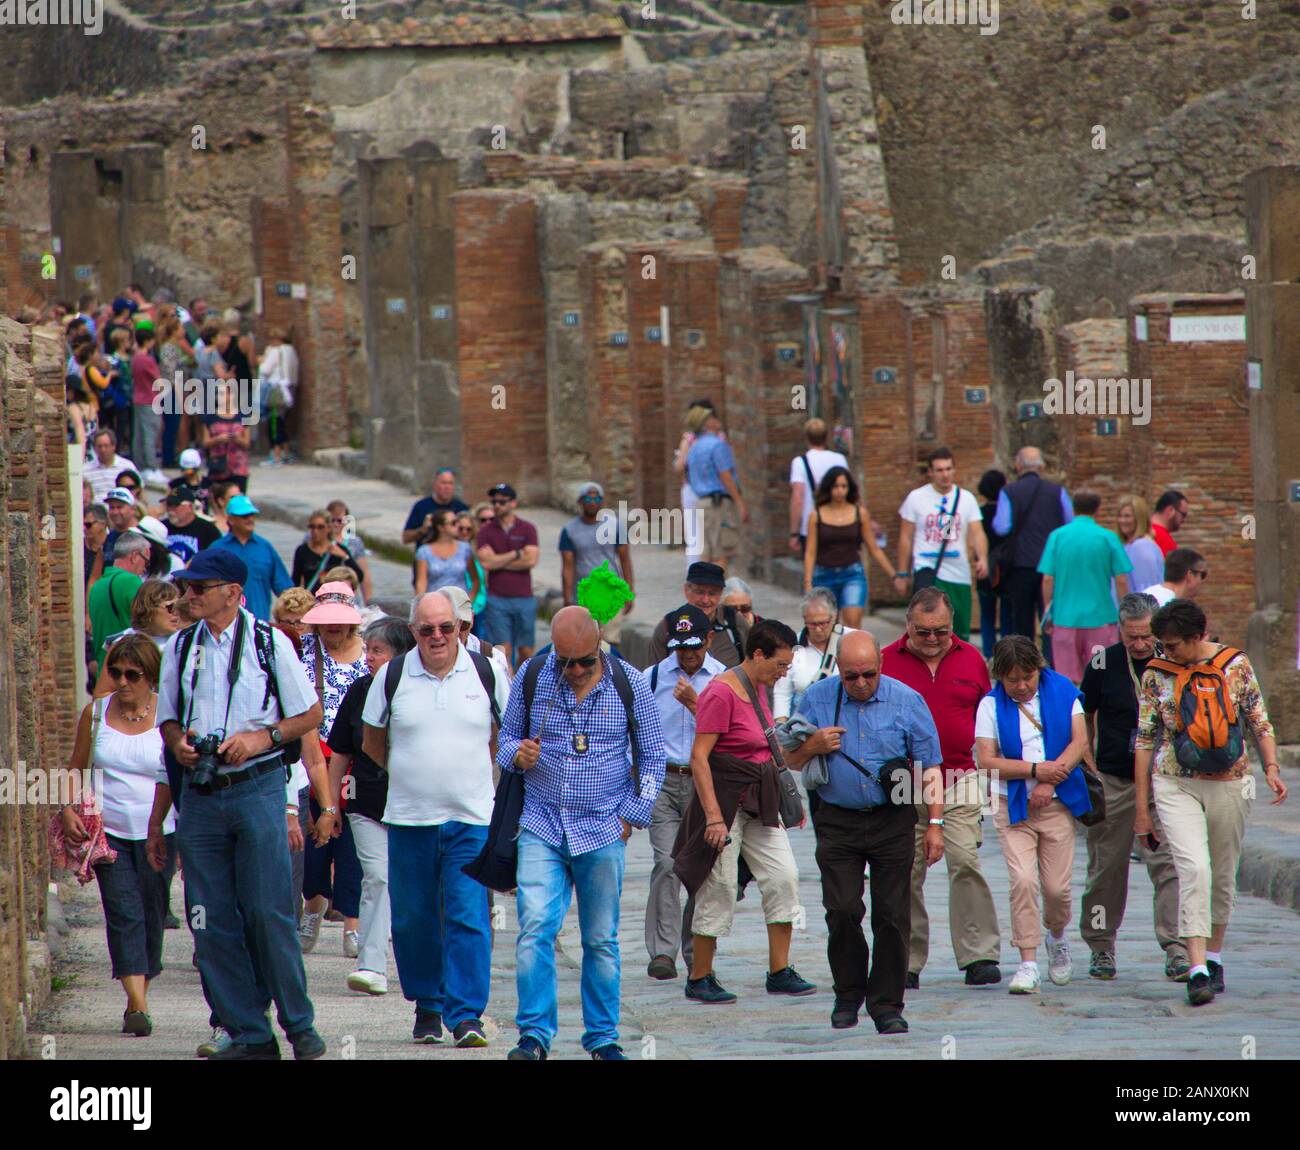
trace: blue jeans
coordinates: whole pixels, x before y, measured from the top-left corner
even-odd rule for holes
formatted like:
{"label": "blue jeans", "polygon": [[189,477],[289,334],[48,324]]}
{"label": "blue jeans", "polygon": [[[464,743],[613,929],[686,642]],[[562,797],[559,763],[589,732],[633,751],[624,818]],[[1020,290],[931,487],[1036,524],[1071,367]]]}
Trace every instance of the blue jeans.
{"label": "blue jeans", "polygon": [[[309,837],[305,841],[301,894],[307,899],[323,896],[331,900],[333,908],[348,918],[357,918],[359,914],[362,882],[362,872],[350,823],[343,818],[341,834],[323,846],[317,846]],[[309,800],[312,817],[317,820],[320,816],[320,808],[314,797]],[[334,876],[331,882],[331,864]]]}
{"label": "blue jeans", "polygon": [[835,596],[839,608],[861,608],[866,606],[868,595],[868,585],[864,566],[860,561],[841,567],[830,567],[814,564],[812,587],[829,589]]}
{"label": "blue jeans", "polygon": [[487,888],[463,873],[462,867],[477,856],[487,839],[488,827],[452,821],[433,826],[388,825],[388,882],[393,948],[404,996],[421,1010],[440,1014],[451,1030],[465,1020],[481,1020],[489,997],[492,938]]}
{"label": "blue jeans", "polygon": [[[237,1043],[258,1044],[275,1038],[264,1012],[266,1004],[257,987],[261,980],[276,1003],[280,1025],[290,1037],[312,1028],[315,1014],[306,990],[305,970],[296,927],[286,826],[285,779],[282,770],[273,770],[251,781],[205,795],[186,787],[176,838],[185,869],[186,891],[198,959],[213,1010]],[[202,908],[202,920],[196,923],[194,916]]]}
{"label": "blue jeans", "polygon": [[494,644],[510,644],[516,654],[520,647],[535,648],[536,599],[531,595],[514,597],[489,594],[482,617],[486,640]]}
{"label": "blue jeans", "polygon": [[100,889],[113,979],[141,975],[153,980],[162,970],[163,936],[168,890],[176,865],[174,835],[164,836],[167,854],[163,872],[155,872],[146,860],[145,840],[124,840],[107,833],[108,845],[117,852],[116,862],[101,862],[93,868]]}
{"label": "blue jeans", "polygon": [[576,856],[570,854],[567,841],[557,849],[525,829],[518,839],[517,894],[518,933],[517,948],[517,1027],[521,1038],[533,1037],[548,1051],[558,1029],[555,941],[576,890],[582,943],[581,997],[585,1030],[580,1041],[587,1052],[618,1041],[620,1009],[620,955],[618,939],[621,893],[626,847],[622,841]]}

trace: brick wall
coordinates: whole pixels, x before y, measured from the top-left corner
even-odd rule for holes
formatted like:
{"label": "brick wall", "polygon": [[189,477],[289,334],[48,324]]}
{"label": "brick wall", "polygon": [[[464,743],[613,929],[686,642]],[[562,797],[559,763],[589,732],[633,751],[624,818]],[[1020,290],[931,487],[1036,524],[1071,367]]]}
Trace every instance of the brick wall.
{"label": "brick wall", "polygon": [[476,496],[496,482],[511,482],[523,502],[546,502],[549,496],[545,411],[547,398],[545,314],[537,248],[537,208],[532,196],[515,191],[471,190],[452,195],[455,224],[456,307],[462,405],[464,490]]}
{"label": "brick wall", "polygon": [[864,32],[862,3],[851,0],[808,0],[807,7],[810,40],[815,47],[844,46],[861,46]]}
{"label": "brick wall", "polygon": [[591,447],[592,473],[606,490],[606,506],[616,507],[620,499],[635,504],[638,497],[635,450],[636,430],[630,367],[626,280],[627,254],[620,247],[597,244],[586,247],[579,262],[579,290],[585,322],[583,328],[583,353],[586,359],[588,436]]}
{"label": "brick wall", "polygon": [[[1147,499],[1149,508],[1155,500],[1147,492],[1134,490],[1132,458],[1135,448],[1144,452],[1146,437],[1141,426],[1133,426],[1133,415],[1109,413],[1102,415],[1075,414],[1055,416],[1059,428],[1057,438],[1061,469],[1068,478],[1071,490],[1085,488],[1098,492],[1103,500],[1097,521],[1114,529],[1118,500],[1126,494],[1139,494]],[[1080,379],[1128,378],[1124,319],[1085,320],[1059,329],[1057,337],[1057,364],[1063,388],[1070,381],[1067,372],[1073,371],[1076,390]]]}
{"label": "brick wall", "polygon": [[668,425],[676,431],[683,414],[666,410],[664,391],[664,350],[659,338],[650,338],[660,327],[666,269],[666,244],[628,246],[625,279],[628,306],[629,366],[636,416],[636,468],[638,483],[638,506],[648,509],[676,506],[679,501],[675,491],[669,501],[670,484],[664,466]]}
{"label": "brick wall", "polygon": [[[1151,379],[1152,419],[1144,429],[1134,428],[1129,464],[1136,483],[1152,502],[1168,487],[1186,492],[1191,514],[1175,538],[1178,544],[1198,549],[1206,558],[1211,575],[1197,598],[1221,640],[1242,647],[1246,641],[1246,625],[1255,600],[1254,545],[1243,535],[1244,517],[1253,512],[1253,484],[1246,386],[1245,342],[1172,342],[1170,320],[1181,317],[1240,317],[1244,311],[1244,296],[1232,295],[1153,295],[1136,297],[1131,304],[1128,331],[1129,376]],[[1140,315],[1147,319],[1148,339],[1137,340],[1134,319]]]}
{"label": "brick wall", "polygon": [[[685,247],[669,250],[661,266],[663,275],[663,299],[669,313],[669,343],[663,354],[663,452],[659,466],[668,475],[689,404],[698,399],[709,397],[722,412],[723,355],[719,291],[719,257],[711,251]],[[666,480],[665,506],[677,506],[677,484]]]}

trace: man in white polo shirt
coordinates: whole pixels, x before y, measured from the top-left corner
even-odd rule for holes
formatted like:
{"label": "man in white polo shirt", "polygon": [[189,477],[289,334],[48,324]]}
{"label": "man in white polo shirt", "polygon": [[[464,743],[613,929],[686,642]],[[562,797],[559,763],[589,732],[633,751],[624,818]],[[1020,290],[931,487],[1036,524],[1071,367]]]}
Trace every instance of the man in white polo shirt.
{"label": "man in white polo shirt", "polygon": [[[490,988],[491,931],[487,888],[463,873],[462,866],[474,860],[486,842],[494,796],[491,742],[494,720],[506,708],[507,680],[483,655],[469,652],[458,640],[459,626],[451,600],[438,591],[417,597],[410,613],[416,647],[375,677],[363,712],[365,753],[388,772],[389,781],[384,818],[389,844],[389,885],[393,947],[404,996],[417,1005],[413,1039],[423,1044],[444,1042],[444,1018],[458,1047],[485,1046],[482,1018]],[[387,689],[389,673],[400,673],[390,708]]]}

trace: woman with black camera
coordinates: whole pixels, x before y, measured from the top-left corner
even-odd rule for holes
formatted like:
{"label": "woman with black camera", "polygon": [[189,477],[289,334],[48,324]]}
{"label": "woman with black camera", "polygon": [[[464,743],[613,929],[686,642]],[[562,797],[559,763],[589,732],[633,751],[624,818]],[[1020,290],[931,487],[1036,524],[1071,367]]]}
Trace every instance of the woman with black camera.
{"label": "woman with black camera", "polygon": [[691,764],[696,790],[674,847],[675,871],[695,898],[692,969],[684,990],[687,998],[707,1005],[736,1002],[736,995],[720,987],[713,970],[717,939],[730,931],[735,910],[739,859],[743,856],[758,883],[767,924],[769,951],[768,993],[800,996],[811,994],[817,988],[800,977],[789,962],[794,914],[799,903],[797,866],[780,813],[778,767],[767,732],[774,725],[766,701],[767,691],[789,671],[796,635],[787,625],[766,619],[748,632],[742,665],[717,675],[698,698]]}
{"label": "woman with black camera", "polygon": [[[87,826],[83,820],[90,779],[95,778],[107,845],[115,856],[94,866],[102,898],[113,978],[121,980],[127,999],[121,1032],[143,1037],[153,1033],[147,1000],[148,983],[161,972],[164,924],[169,886],[175,868],[174,815],[169,814],[163,826],[166,861],[162,871],[154,871],[146,858],[146,840],[162,746],[161,734],[154,722],[161,655],[151,636],[134,632],[115,644],[106,658],[106,674],[114,689],[111,695],[93,700],[79,720],[60,816],[65,841],[75,846],[87,840]],[[74,778],[85,779],[81,797],[69,794]]]}

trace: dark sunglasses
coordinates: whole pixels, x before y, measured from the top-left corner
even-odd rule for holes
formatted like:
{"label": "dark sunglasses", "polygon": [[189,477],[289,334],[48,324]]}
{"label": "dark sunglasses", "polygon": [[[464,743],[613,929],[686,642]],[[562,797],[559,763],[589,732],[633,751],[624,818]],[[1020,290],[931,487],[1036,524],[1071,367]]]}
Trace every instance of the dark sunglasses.
{"label": "dark sunglasses", "polygon": [[108,666],[107,671],[108,676],[114,681],[124,680],[132,685],[144,678],[144,674],[141,670],[133,668],[124,668],[116,666]]}
{"label": "dark sunglasses", "polygon": [[482,516],[478,517],[477,521],[480,525],[493,522],[495,517],[490,515],[488,516]]}
{"label": "dark sunglasses", "polygon": [[500,498],[494,498],[488,501],[494,506],[507,506],[511,500],[508,499]]}
{"label": "dark sunglasses", "polygon": [[913,625],[912,629],[918,637],[936,639],[945,637],[953,632],[951,628],[923,628]]}
{"label": "dark sunglasses", "polygon": [[347,522],[346,517],[332,517],[330,522],[337,524],[343,524]]}
{"label": "dark sunglasses", "polygon": [[860,680],[870,680],[879,676],[880,671],[872,671],[870,672],[841,672],[841,676],[844,681],[850,683]]}
{"label": "dark sunglasses", "polygon": [[227,585],[228,581],[218,581],[205,583],[187,580],[185,583],[185,588],[186,592],[196,595],[202,595],[214,588]]}
{"label": "dark sunglasses", "polygon": [[92,519],[83,522],[83,529],[87,532],[91,531],[97,524],[97,521]]}
{"label": "dark sunglasses", "polygon": [[557,656],[557,661],[562,669],[566,670],[574,666],[582,668],[589,668],[594,666],[599,660],[599,654],[593,654],[588,656],[580,657],[566,658]]}
{"label": "dark sunglasses", "polygon": [[452,622],[444,622],[436,625],[424,624],[415,629],[418,636],[425,639],[431,638],[439,632],[444,636],[450,637],[458,631],[459,627],[458,623]]}

